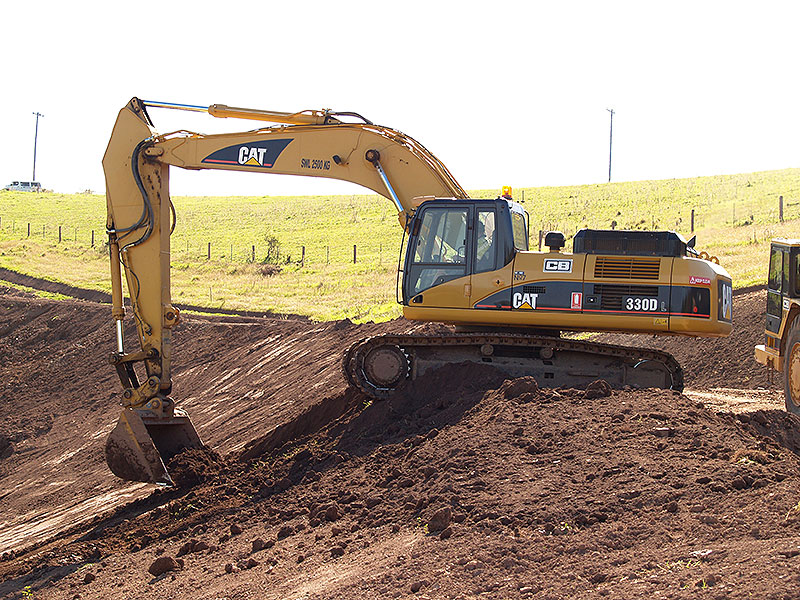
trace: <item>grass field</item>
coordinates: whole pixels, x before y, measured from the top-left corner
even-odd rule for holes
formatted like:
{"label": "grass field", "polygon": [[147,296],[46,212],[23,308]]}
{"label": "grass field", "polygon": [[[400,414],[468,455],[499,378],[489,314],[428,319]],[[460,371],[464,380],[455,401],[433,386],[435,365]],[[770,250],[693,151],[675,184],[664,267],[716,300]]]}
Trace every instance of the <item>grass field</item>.
{"label": "grass field", "polygon": [[[395,277],[401,234],[392,202],[375,195],[307,197],[174,197],[178,222],[172,239],[173,301],[215,307],[273,311],[307,315],[315,319],[385,320],[401,315],[395,300]],[[697,248],[717,256],[740,287],[765,281],[768,244],[771,237],[797,237],[800,223],[800,168],[776,171],[686,179],[559,187],[515,189],[515,200],[522,200],[531,217],[531,246],[536,249],[539,230],[561,229],[569,238],[581,227],[629,229],[672,229],[689,237],[691,212],[694,208]],[[110,291],[107,250],[104,245],[105,199],[101,195],[1,192],[0,197],[0,266],[82,287]],[[282,272],[266,276],[263,263],[269,251]],[[498,190],[474,190],[472,197],[496,197]],[[778,196],[784,197],[784,223],[778,221]],[[353,245],[357,245],[357,263],[353,263]],[[304,246],[305,262],[299,264]],[[93,230],[96,246],[90,245]]]}

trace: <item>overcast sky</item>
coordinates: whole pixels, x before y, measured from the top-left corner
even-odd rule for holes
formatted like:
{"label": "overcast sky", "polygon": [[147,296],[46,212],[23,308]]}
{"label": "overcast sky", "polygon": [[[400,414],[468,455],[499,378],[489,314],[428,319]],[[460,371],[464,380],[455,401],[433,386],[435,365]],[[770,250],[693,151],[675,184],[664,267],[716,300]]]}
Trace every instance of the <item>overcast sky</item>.
{"label": "overcast sky", "polygon": [[[501,1],[303,2],[103,2],[43,0],[0,3],[2,83],[0,97],[0,184],[32,178],[35,111],[40,112],[36,175],[45,187],[61,192],[105,191],[101,161],[117,112],[131,97],[199,105],[220,104],[285,111],[319,108],[356,112],[414,137],[438,157],[466,189],[598,183],[608,181],[609,108],[614,108],[613,181],[678,178],[800,166],[800,35],[800,2]],[[172,169],[173,195],[265,195],[363,192],[362,188],[330,180],[244,173],[190,172]],[[252,129],[255,123],[166,110],[150,110],[158,131],[189,129],[206,133]]]}

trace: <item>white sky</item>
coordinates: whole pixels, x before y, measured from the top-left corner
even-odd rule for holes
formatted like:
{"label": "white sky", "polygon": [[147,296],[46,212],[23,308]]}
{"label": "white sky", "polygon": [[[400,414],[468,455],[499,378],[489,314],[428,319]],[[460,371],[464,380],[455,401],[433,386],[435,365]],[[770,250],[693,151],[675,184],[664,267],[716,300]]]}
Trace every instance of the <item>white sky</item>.
{"label": "white sky", "polygon": [[[118,110],[132,97],[199,105],[220,104],[285,111],[320,108],[354,112],[413,136],[443,161],[466,189],[597,183],[608,180],[609,108],[615,108],[612,180],[662,179],[800,167],[800,35],[800,2],[503,1],[301,2],[103,2],[41,0],[0,2],[0,123],[0,184],[32,178],[34,111],[40,112],[36,175],[45,187],[61,192],[104,191],[101,160]],[[272,175],[172,170],[173,195],[287,195],[366,192],[350,183]],[[182,128],[210,132],[253,129],[258,123],[153,109],[149,112],[160,132]]]}

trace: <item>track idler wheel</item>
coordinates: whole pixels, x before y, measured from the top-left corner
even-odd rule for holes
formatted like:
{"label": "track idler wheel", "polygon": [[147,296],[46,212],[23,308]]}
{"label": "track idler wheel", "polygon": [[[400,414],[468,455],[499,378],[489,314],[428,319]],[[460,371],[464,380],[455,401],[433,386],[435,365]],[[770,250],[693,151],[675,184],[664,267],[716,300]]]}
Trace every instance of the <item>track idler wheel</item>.
{"label": "track idler wheel", "polygon": [[398,389],[404,385],[409,375],[409,359],[399,346],[392,344],[372,344],[367,343],[359,347],[350,349],[345,356],[347,380],[354,384],[363,392],[375,399],[387,399]]}
{"label": "track idler wheel", "polygon": [[364,371],[370,383],[379,388],[394,388],[400,381],[404,380],[408,373],[408,362],[406,356],[396,345],[383,345],[370,350],[364,358]]}

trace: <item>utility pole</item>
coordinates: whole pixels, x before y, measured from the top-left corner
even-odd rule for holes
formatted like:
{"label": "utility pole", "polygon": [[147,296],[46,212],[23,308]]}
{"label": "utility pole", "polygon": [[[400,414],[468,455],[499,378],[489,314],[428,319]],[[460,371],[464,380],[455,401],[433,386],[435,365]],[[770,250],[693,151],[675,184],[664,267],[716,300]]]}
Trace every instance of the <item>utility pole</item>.
{"label": "utility pole", "polygon": [[44,115],[35,111],[33,114],[36,116],[36,123],[34,145],[33,168],[33,172],[32,181],[36,181],[35,169],[36,167],[36,156],[38,133],[38,125],[39,117],[43,117]]}
{"label": "utility pole", "polygon": [[609,145],[609,167],[608,182],[612,181],[611,180],[612,151],[613,129],[613,123],[614,109],[606,109],[610,114],[610,122]]}

